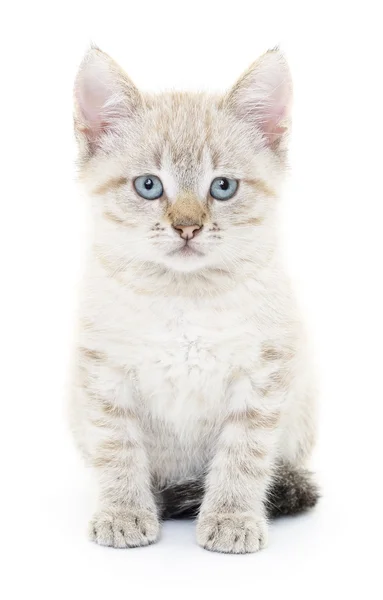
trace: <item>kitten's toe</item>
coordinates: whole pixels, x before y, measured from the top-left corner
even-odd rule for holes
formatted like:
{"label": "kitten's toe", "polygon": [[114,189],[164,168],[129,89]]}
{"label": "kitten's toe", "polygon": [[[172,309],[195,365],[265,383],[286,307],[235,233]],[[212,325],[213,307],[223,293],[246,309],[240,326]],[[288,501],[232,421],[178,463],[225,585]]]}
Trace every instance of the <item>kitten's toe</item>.
{"label": "kitten's toe", "polygon": [[154,542],[158,539],[160,530],[158,518],[154,513],[147,511],[120,509],[105,509],[97,513],[89,524],[89,536],[91,540],[101,545],[110,546],[117,548],[129,548],[148,545]]}
{"label": "kitten's toe", "polygon": [[267,545],[267,525],[266,520],[247,513],[207,513],[200,516],[197,525],[197,542],[205,549],[218,552],[231,553],[248,553],[255,552]]}

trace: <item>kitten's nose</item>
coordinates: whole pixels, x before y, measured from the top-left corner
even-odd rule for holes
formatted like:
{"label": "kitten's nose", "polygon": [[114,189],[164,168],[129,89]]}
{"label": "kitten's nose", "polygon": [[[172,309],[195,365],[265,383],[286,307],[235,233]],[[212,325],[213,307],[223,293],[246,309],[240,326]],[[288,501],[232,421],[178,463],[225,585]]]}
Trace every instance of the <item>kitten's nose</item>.
{"label": "kitten's nose", "polygon": [[182,239],[189,240],[193,238],[202,228],[202,226],[196,225],[187,226],[179,225],[173,225],[173,227],[179,234]]}

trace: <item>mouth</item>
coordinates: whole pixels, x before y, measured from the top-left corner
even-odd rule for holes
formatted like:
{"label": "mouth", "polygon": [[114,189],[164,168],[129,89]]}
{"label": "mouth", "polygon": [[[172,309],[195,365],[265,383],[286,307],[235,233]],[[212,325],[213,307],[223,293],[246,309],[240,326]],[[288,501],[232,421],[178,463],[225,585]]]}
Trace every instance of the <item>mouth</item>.
{"label": "mouth", "polygon": [[169,253],[169,256],[180,256],[184,257],[197,256],[203,256],[204,254],[186,242],[186,243],[179,247]]}

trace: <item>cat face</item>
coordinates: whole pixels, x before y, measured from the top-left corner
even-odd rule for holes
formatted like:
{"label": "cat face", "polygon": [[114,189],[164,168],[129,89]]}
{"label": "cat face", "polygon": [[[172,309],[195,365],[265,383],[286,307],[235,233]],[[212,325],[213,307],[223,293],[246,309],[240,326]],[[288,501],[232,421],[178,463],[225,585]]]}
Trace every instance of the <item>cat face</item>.
{"label": "cat face", "polygon": [[222,97],[202,94],[168,93],[155,96],[142,95],[113,61],[97,49],[92,49],[85,58],[78,75],[75,88],[75,125],[80,151],[80,174],[93,200],[96,227],[96,240],[102,259],[121,272],[130,265],[157,265],[172,271],[190,272],[208,269],[233,270],[244,261],[262,262],[272,250],[273,242],[270,228],[277,192],[284,166],[291,91],[291,84],[286,63],[278,51],[269,52],[250,68],[234,87]]}

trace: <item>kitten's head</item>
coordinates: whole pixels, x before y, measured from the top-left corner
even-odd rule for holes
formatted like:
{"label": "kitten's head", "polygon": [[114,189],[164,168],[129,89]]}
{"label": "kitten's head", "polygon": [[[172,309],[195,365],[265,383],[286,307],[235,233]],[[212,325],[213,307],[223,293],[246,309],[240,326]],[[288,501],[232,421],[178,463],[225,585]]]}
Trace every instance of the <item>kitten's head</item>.
{"label": "kitten's head", "polygon": [[156,264],[172,271],[190,272],[210,269],[233,270],[242,263],[248,261],[263,263],[272,249],[272,215],[280,181],[284,171],[288,129],[290,124],[291,80],[286,62],[278,49],[268,52],[249,68],[229,92],[221,96],[187,93],[168,93],[153,95],[140,93],[123,71],[105,54],[97,49],[90,49],[82,64],[75,83],[75,126],[80,152],[80,176],[92,197],[96,220],[96,242],[102,256],[122,271],[130,264],[142,265]]}

